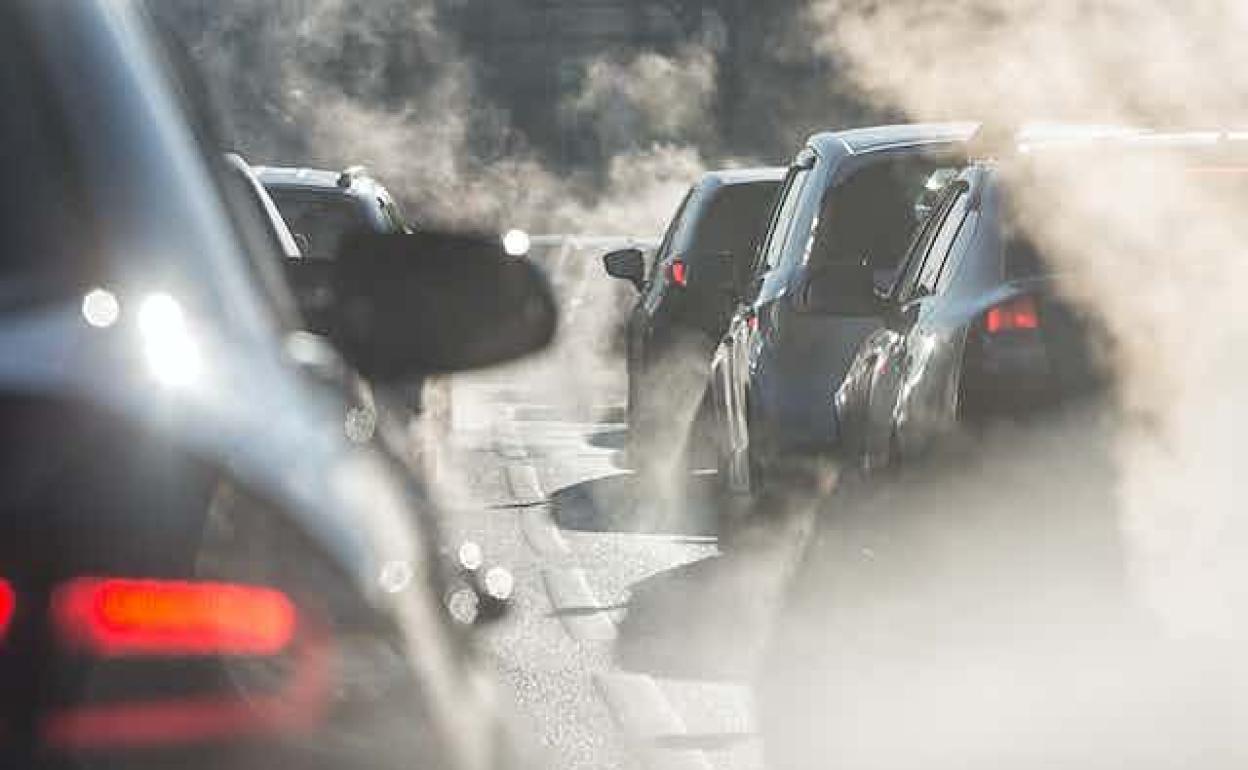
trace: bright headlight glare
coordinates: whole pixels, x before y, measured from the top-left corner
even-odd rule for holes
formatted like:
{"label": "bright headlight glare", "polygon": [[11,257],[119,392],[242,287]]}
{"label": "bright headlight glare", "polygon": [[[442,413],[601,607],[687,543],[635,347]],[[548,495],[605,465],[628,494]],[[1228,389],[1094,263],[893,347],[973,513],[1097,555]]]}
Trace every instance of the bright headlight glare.
{"label": "bright headlight glare", "polygon": [[188,328],[183,309],[176,299],[165,293],[154,293],[145,297],[140,304],[137,317],[137,321],[149,367],[158,381],[171,386],[187,385],[197,379],[201,371],[201,361],[196,343]]}
{"label": "bright headlight glare", "polygon": [[505,252],[509,256],[518,257],[527,255],[531,247],[531,239],[527,232],[519,229],[512,229],[505,234],[503,238],[503,244]]}

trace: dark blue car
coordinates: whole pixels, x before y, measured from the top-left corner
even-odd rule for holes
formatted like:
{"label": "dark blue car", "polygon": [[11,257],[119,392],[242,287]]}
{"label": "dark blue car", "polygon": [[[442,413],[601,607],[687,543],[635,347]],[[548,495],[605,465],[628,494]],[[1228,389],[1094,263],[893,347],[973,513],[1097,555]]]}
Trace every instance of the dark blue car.
{"label": "dark blue car", "polygon": [[790,167],[754,265],[753,277],[715,354],[711,375],[720,476],[731,491],[753,493],[764,479],[791,458],[818,455],[834,448],[837,440],[828,405],[860,344],[881,324],[876,306],[821,308],[822,284],[862,280],[882,287],[889,285],[916,226],[930,211],[932,199],[964,157],[966,143],[976,130],[975,124],[926,124],[877,127],[818,134],[809,139]]}

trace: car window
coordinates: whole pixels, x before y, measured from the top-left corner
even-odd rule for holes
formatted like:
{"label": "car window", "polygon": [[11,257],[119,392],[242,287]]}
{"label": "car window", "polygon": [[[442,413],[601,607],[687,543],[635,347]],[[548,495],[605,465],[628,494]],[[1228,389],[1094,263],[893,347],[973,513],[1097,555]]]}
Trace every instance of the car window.
{"label": "car window", "polygon": [[670,252],[677,233],[681,230],[685,212],[697,188],[695,185],[686,194],[679,205],[674,216],[671,220],[660,245],[653,255],[648,274],[649,279],[653,281],[657,265],[666,259]]}
{"label": "car window", "polygon": [[731,252],[737,259],[752,260],[762,237],[767,216],[780,183],[769,181],[727,186],[720,189],[697,223],[688,251],[689,256],[697,257]]}
{"label": "car window", "polygon": [[347,233],[368,228],[360,209],[354,200],[336,195],[321,195],[272,187],[270,192],[283,216],[293,232],[306,238],[305,257],[312,259],[329,260],[335,258],[341,240]]}
{"label": "car window", "polygon": [[933,213],[928,217],[915,234],[901,264],[898,276],[889,293],[896,301],[904,301],[909,299],[924,262],[923,258],[928,252],[933,240],[938,233],[948,211],[960,190],[950,185],[933,205]]}
{"label": "car window", "polygon": [[915,296],[935,294],[942,271],[947,261],[953,245],[966,219],[970,197],[968,189],[961,188],[949,206],[925,256],[912,292]]}
{"label": "car window", "polygon": [[766,242],[760,254],[756,272],[773,270],[780,265],[796,211],[811,170],[807,168],[796,168],[791,170],[783,188],[779,203],[769,227]]}
{"label": "car window", "polygon": [[388,223],[393,232],[408,232],[411,228],[411,224],[407,220],[391,195],[382,188],[378,194],[377,199],[385,219]]}

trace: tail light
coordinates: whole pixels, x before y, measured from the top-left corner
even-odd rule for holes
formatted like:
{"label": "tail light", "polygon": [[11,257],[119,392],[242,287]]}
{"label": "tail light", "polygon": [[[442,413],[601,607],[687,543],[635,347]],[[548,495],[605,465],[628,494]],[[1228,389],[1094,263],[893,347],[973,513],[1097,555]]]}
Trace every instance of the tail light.
{"label": "tail light", "polygon": [[[60,751],[103,751],[196,745],[227,739],[307,732],[322,723],[332,697],[335,643],[323,625],[303,616],[286,593],[267,587],[227,583],[114,578],[79,578],[64,583],[54,590],[49,608],[51,629],[61,648],[98,668],[101,681],[109,679],[109,671],[122,672],[132,684],[125,692],[64,706],[49,713],[41,725],[41,738],[47,747]],[[242,686],[233,672],[220,679],[222,664],[232,672],[254,668],[262,683],[258,686]],[[171,661],[180,673],[170,680]]]}
{"label": "tail light", "polygon": [[16,608],[16,599],[14,591],[10,583],[6,580],[0,579],[0,641],[3,641],[6,636]]}
{"label": "tail light", "polygon": [[294,638],[296,614],[293,603],[279,591],[260,587],[226,584],[114,579],[79,579],[62,586],[54,597],[52,609],[56,626],[64,642],[103,657],[143,655],[274,655],[286,648]]}
{"label": "tail light", "polygon": [[672,260],[667,264],[666,271],[667,278],[672,282],[681,287],[687,287],[688,283],[688,265],[682,260],[678,258]]}
{"label": "tail light", "polygon": [[997,334],[1011,331],[1034,330],[1039,328],[1039,315],[1036,302],[1033,296],[1023,295],[993,307],[987,311],[984,317],[984,329],[989,334]]}

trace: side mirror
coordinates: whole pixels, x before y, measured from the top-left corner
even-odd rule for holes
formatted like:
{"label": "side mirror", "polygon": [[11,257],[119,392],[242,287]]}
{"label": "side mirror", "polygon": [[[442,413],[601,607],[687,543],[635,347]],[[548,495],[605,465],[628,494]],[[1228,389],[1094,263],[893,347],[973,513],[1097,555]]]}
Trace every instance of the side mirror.
{"label": "side mirror", "polygon": [[645,268],[642,250],[634,248],[628,248],[607,253],[603,258],[604,269],[611,277],[629,281],[640,291],[643,286],[645,277]]}
{"label": "side mirror", "polygon": [[799,298],[799,309],[805,312],[844,316],[879,316],[883,310],[883,302],[877,292],[874,272],[869,266],[860,264],[826,266],[813,272],[801,291]]}
{"label": "side mirror", "polygon": [[288,263],[294,285],[326,285],[330,298],[320,321],[346,359],[369,379],[384,382],[412,376],[469,370],[507,361],[544,348],[554,336],[557,314],[554,298],[545,276],[527,259],[506,256],[499,238],[428,233],[382,234],[360,232],[344,237],[335,260],[327,264],[304,259]]}

